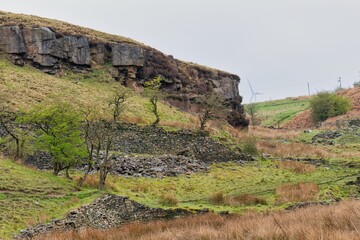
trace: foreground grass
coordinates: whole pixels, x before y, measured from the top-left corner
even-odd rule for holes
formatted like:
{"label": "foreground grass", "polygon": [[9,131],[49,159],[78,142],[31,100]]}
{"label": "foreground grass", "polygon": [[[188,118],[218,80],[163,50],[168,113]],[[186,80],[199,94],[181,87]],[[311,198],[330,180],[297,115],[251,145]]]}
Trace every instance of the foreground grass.
{"label": "foreground grass", "polygon": [[70,209],[75,208],[85,203],[92,202],[95,197],[99,196],[98,191],[91,189],[84,189],[80,191],[77,190],[74,183],[61,177],[56,177],[49,173],[30,169],[8,160],[0,159],[0,239],[7,239],[13,234],[26,227],[38,223],[48,221],[54,218],[62,218]]}
{"label": "foreground grass", "polygon": [[[220,164],[213,165],[208,173],[197,173],[189,176],[185,175],[177,177],[167,177],[160,179],[121,177],[111,176],[108,182],[113,190],[115,194],[130,196],[130,198],[144,204],[154,207],[170,207],[195,208],[199,209],[204,208],[209,208],[215,211],[243,212],[250,209],[258,211],[262,211],[272,209],[280,209],[297,202],[312,200],[316,201],[321,200],[329,201],[335,198],[347,197],[357,193],[356,186],[346,186],[346,182],[354,180],[358,170],[339,166],[332,166],[328,167],[322,166],[316,168],[305,164],[299,168],[300,163],[292,166],[275,161],[262,161],[251,164],[239,165],[234,163]],[[312,192],[309,199],[302,198],[308,192],[302,192],[302,184],[314,184],[316,191]],[[228,203],[227,199],[241,199],[248,195],[255,200],[252,202],[240,201],[234,204]],[[284,195],[280,195],[279,192],[284,185],[292,185]],[[217,203],[211,200],[218,195],[223,195],[224,200]],[[286,196],[286,194],[293,195],[300,195],[297,197]],[[281,199],[290,199],[288,202]]]}
{"label": "foreground grass", "polygon": [[283,239],[306,240],[318,239],[335,240],[333,239],[354,240],[360,238],[360,221],[359,217],[360,211],[360,201],[352,200],[354,201],[346,201],[336,205],[326,206],[314,206],[307,208],[289,212],[284,212],[261,214],[249,212],[242,216],[229,216],[209,215],[197,216],[167,221],[160,221],[149,223],[132,223],[118,228],[107,230],[103,230],[89,229],[75,232],[55,233],[49,235],[41,236],[35,239],[76,239],[80,240],[85,239],[101,240],[102,239],[133,240],[137,239],[148,240],[155,240],[159,239],[166,240],[203,240],[220,239],[224,240],[267,239]]}

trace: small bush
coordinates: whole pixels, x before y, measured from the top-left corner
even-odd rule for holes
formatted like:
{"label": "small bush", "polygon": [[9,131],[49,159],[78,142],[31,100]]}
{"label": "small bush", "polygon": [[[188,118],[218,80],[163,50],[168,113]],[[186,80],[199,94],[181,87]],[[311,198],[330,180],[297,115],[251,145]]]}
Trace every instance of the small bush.
{"label": "small bush", "polygon": [[160,203],[164,205],[171,206],[175,206],[180,202],[176,197],[174,194],[170,193],[167,193],[163,195],[160,198]]}
{"label": "small bush", "polygon": [[360,81],[356,81],[358,82],[354,82],[353,85],[355,87],[360,87]]}
{"label": "small bush", "polygon": [[242,144],[242,149],[243,153],[251,155],[257,155],[259,152],[257,148],[257,140],[255,136],[247,136],[244,140]]}
{"label": "small bush", "polygon": [[351,103],[349,99],[343,96],[339,96],[334,93],[326,92],[321,92],[316,95],[310,100],[310,106],[312,114],[313,121],[317,123],[320,122],[324,121],[329,118],[345,114],[346,113],[351,109]]}

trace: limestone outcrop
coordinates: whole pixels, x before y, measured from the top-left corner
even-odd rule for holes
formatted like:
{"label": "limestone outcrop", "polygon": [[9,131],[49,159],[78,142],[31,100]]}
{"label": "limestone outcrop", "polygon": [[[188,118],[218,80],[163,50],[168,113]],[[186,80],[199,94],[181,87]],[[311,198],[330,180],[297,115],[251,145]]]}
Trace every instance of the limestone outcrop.
{"label": "limestone outcrop", "polygon": [[187,110],[191,110],[198,97],[209,92],[216,92],[229,102],[229,107],[231,111],[229,122],[235,126],[244,126],[248,124],[244,116],[244,110],[241,104],[242,100],[238,88],[240,78],[236,75],[190,63],[186,63],[173,58],[147,46],[131,42],[102,41],[93,39],[89,35],[83,34],[66,33],[49,26],[10,25],[1,25],[9,19],[2,19],[0,14],[0,51],[6,53],[14,63],[21,66],[27,63],[42,70],[47,73],[61,75],[65,68],[82,72],[91,71],[93,67],[101,65],[110,66],[109,70],[114,79],[125,85],[134,85],[142,86],[144,82],[160,75],[166,79],[161,88],[168,93],[168,101],[175,106]]}

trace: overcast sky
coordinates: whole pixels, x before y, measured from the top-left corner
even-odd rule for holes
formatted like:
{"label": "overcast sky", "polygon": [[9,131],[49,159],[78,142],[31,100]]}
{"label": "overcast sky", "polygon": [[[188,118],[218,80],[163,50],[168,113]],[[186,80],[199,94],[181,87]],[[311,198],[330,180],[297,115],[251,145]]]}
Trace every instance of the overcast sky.
{"label": "overcast sky", "polygon": [[231,72],[241,76],[240,92],[246,102],[250,101],[251,93],[247,80],[251,82],[254,91],[264,93],[256,97],[258,101],[303,95],[308,95],[307,83],[309,82],[312,93],[323,90],[333,90],[339,85],[338,78],[342,77],[342,87],[350,87],[354,81],[360,81],[360,0],[180,0],[104,0],[100,1],[70,0],[55,1],[43,0],[3,0],[0,6],[0,10],[18,13],[24,13],[57,19],[107,32],[132,38],[182,60],[190,61]]}

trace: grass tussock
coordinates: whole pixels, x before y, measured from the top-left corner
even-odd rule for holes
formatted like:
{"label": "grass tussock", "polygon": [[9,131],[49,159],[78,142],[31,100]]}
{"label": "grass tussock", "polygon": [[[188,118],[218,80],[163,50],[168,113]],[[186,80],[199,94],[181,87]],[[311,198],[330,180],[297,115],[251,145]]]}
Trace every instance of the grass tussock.
{"label": "grass tussock", "polygon": [[159,221],[148,223],[132,223],[117,228],[106,230],[90,229],[71,232],[54,233],[36,238],[37,240],[48,239],[58,240],[63,239],[76,239],[81,240],[90,239],[97,240],[110,239],[125,240],[133,240],[137,239],[148,240],[156,240],[160,239],[165,240],[195,240],[199,239],[206,240],[214,239],[231,240],[235,239],[239,240],[252,239],[285,239],[304,240],[321,239],[328,240],[332,239],[341,240],[352,240],[359,239],[360,235],[360,220],[358,216],[360,215],[360,202],[353,200],[330,206],[316,206],[304,208],[289,212],[282,212],[267,214],[262,214],[251,212],[240,216],[236,215],[225,216],[221,216],[213,214],[181,218],[169,221]]}
{"label": "grass tussock", "polygon": [[167,193],[160,196],[160,203],[164,205],[171,206],[175,206],[180,202],[177,198],[173,193]]}
{"label": "grass tussock", "polygon": [[316,194],[319,192],[319,188],[317,184],[313,183],[299,183],[297,184],[285,184],[280,186],[276,188],[277,200],[276,200],[279,204],[291,202],[300,202],[316,200]]}
{"label": "grass tussock", "polygon": [[274,143],[266,141],[258,141],[257,146],[261,152],[269,154],[278,157],[291,157],[295,156],[308,157],[312,157],[323,158],[329,156],[329,153],[324,149],[322,147],[309,145],[306,144],[293,142],[294,143]]}
{"label": "grass tussock", "polygon": [[[91,174],[93,175],[88,175],[86,179],[83,184],[83,187],[88,188],[98,188],[99,184],[99,175],[97,174]],[[116,188],[113,181],[112,181],[111,177],[108,177],[106,181],[106,188],[112,190],[116,190]],[[75,182],[79,182],[81,176],[75,176],[74,179]]]}
{"label": "grass tussock", "polygon": [[316,167],[313,165],[295,161],[281,161],[277,164],[280,168],[290,170],[294,172],[295,173],[301,174],[306,173],[311,173],[316,171]]}
{"label": "grass tussock", "polygon": [[268,203],[267,202],[264,198],[260,197],[250,194],[246,194],[234,196],[225,196],[222,192],[218,192],[209,197],[209,202],[216,205],[238,206],[251,205],[265,205]]}

